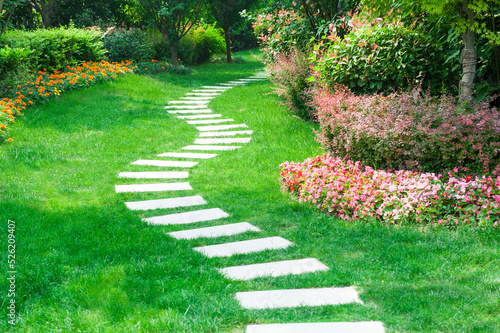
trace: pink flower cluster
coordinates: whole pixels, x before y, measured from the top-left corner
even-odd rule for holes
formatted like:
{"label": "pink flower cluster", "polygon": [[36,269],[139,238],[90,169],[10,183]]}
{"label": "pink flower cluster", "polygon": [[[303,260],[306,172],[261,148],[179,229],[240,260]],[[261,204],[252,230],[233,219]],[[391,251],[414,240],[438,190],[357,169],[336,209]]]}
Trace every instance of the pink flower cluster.
{"label": "pink flower cluster", "polygon": [[497,227],[500,214],[500,177],[487,177],[457,176],[458,168],[446,175],[408,171],[375,170],[358,162],[333,157],[326,155],[310,158],[301,163],[287,162],[280,165],[284,190],[297,195],[299,201],[310,202],[319,209],[347,220],[378,220],[390,223],[401,223],[410,222],[451,226],[467,225],[485,227]]}

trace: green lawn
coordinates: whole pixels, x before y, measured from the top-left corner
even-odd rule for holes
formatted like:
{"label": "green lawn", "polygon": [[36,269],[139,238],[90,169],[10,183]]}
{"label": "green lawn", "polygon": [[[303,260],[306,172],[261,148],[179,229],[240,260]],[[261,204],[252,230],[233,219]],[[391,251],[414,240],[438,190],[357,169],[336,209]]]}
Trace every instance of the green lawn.
{"label": "green lawn", "polygon": [[[421,230],[417,228],[352,223],[319,213],[313,208],[296,202],[280,190],[279,164],[287,160],[299,161],[322,153],[313,131],[315,125],[300,121],[287,113],[267,81],[234,88],[213,100],[209,105],[213,111],[246,124],[254,131],[251,142],[242,149],[220,153],[218,157],[203,161],[190,171],[189,180],[195,191],[172,193],[115,193],[114,185],[137,182],[117,178],[118,172],[156,170],[161,168],[129,165],[137,159],[154,159],[156,154],[175,151],[193,142],[197,135],[195,127],[168,114],[163,108],[169,100],[174,100],[197,88],[251,75],[263,65],[245,53],[248,62],[240,64],[213,64],[196,67],[194,75],[186,76],[164,74],[153,77],[130,75],[84,90],[68,93],[53,101],[27,110],[25,118],[16,122],[11,131],[14,143],[0,146],[0,202],[2,278],[0,284],[2,292],[1,331],[7,331],[7,289],[7,219],[16,221],[17,332],[243,332],[247,324],[258,323],[324,321],[383,321],[388,332],[500,332],[500,235],[467,230],[453,231]],[[262,233],[252,233],[210,240],[176,241],[165,232],[187,228],[179,226],[148,226],[139,218],[171,213],[178,210],[158,210],[138,213],[127,209],[123,202],[200,194],[208,201],[206,208],[220,207],[232,216],[215,224],[247,221],[262,229]],[[237,291],[273,289],[344,286],[356,285],[364,304],[272,310],[243,310],[233,298]],[[314,256],[331,268],[328,272],[238,282],[227,280],[216,269],[220,267]],[[194,251],[191,247],[265,236],[280,236],[297,244],[289,249],[227,258],[208,259]],[[212,223],[196,223],[201,227]]]}

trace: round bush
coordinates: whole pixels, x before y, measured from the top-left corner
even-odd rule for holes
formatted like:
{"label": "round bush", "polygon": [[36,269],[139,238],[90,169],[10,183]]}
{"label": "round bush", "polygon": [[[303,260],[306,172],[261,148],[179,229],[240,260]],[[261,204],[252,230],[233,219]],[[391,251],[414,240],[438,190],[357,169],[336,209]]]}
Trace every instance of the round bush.
{"label": "round bush", "polygon": [[331,87],[335,83],[339,83],[349,87],[353,91],[357,93],[373,93],[390,91],[394,89],[412,87],[424,82],[430,84],[432,94],[436,94],[449,89],[458,83],[459,73],[455,73],[446,63],[442,45],[429,37],[405,27],[398,25],[379,25],[364,27],[350,33],[342,40],[336,39],[321,52],[319,44],[316,48],[313,58],[318,58],[316,69],[320,74],[321,79]]}
{"label": "round bush", "polygon": [[139,61],[151,59],[153,52],[153,47],[147,40],[146,35],[142,30],[130,28],[130,29],[119,28],[117,29],[112,29],[107,32],[104,37],[104,45],[108,52],[107,56],[110,61],[122,61],[126,60]]}

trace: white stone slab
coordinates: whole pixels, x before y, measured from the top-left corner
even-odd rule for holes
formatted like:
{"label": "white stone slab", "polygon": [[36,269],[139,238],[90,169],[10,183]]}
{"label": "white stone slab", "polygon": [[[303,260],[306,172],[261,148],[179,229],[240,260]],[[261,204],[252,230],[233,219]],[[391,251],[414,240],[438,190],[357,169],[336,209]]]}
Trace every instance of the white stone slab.
{"label": "white stone slab", "polygon": [[227,136],[246,135],[252,135],[253,133],[252,129],[247,131],[233,131],[213,132],[202,132],[200,133],[200,137],[223,137]]}
{"label": "white stone slab", "polygon": [[241,222],[227,225],[223,225],[211,227],[194,229],[174,232],[170,232],[169,235],[177,239],[185,239],[208,238],[213,238],[217,237],[234,235],[239,234],[250,231],[261,231],[260,229],[254,226],[247,222]]}
{"label": "white stone slab", "polygon": [[241,85],[238,83],[220,83],[220,85],[225,86],[231,87]]}
{"label": "white stone slab", "polygon": [[205,105],[209,103],[209,101],[202,101],[182,100],[180,101],[170,101],[169,104],[190,104],[201,105]]}
{"label": "white stone slab", "polygon": [[242,148],[242,146],[222,146],[204,145],[191,145],[181,148],[184,150],[194,150],[219,151],[225,151],[234,150],[240,148]]}
{"label": "white stone slab", "polygon": [[119,178],[124,178],[145,179],[177,179],[188,178],[189,174],[188,172],[183,171],[181,172],[123,172],[119,173]]}
{"label": "white stone slab", "polygon": [[246,333],[385,333],[383,322],[372,322],[339,322],[317,323],[301,323],[279,324],[273,324],[251,325],[247,326]]}
{"label": "white stone slab", "polygon": [[207,107],[207,105],[205,104],[203,105],[179,105],[165,106],[165,109],[193,109],[191,110],[198,109],[206,109]]}
{"label": "white stone slab", "polygon": [[187,158],[194,158],[207,159],[212,158],[217,156],[217,154],[201,153],[184,153],[171,152],[167,153],[164,153],[157,156],[164,157],[168,157]]}
{"label": "white stone slab", "polygon": [[117,193],[134,192],[147,192],[170,191],[193,190],[188,182],[183,182],[181,183],[171,183],[149,184],[145,184],[123,185],[115,185],[115,189]]}
{"label": "white stone slab", "polygon": [[210,100],[214,98],[215,97],[206,96],[204,97],[182,97],[179,99],[184,100],[200,101],[204,101],[208,103]]}
{"label": "white stone slab", "polygon": [[149,218],[143,218],[142,220],[150,224],[159,225],[188,224],[193,223],[214,220],[229,217],[229,214],[218,208],[211,208],[213,209],[208,209],[179,213],[160,216],[153,217]]}
{"label": "white stone slab", "polygon": [[215,131],[231,129],[238,128],[247,128],[249,127],[245,124],[233,124],[231,125],[225,125],[205,126],[200,126],[196,128],[200,131]]}
{"label": "white stone slab", "polygon": [[220,114],[203,114],[201,115],[197,115],[181,116],[177,116],[177,118],[182,119],[191,119],[216,118],[222,117],[222,115]]}
{"label": "white stone slab", "polygon": [[201,120],[187,121],[188,124],[214,124],[226,122],[231,122],[235,120],[233,119],[213,119],[211,120]]}
{"label": "white stone slab", "polygon": [[217,93],[219,94],[226,91],[227,90],[222,88],[224,87],[218,87],[215,89],[209,89],[197,90],[193,90],[193,92],[210,93]]}
{"label": "white stone slab", "polygon": [[251,139],[252,138],[213,138],[209,139],[196,139],[194,143],[195,144],[200,144],[204,145],[205,144],[209,145],[214,144],[223,144],[244,143],[249,143]]}
{"label": "white stone slab", "polygon": [[221,273],[225,275],[228,278],[235,280],[248,280],[260,277],[276,277],[290,274],[295,275],[319,271],[325,271],[329,269],[328,267],[315,258],[305,258],[307,259],[290,260],[257,264],[240,266],[236,266],[220,269]]}
{"label": "white stone slab", "polygon": [[250,78],[246,79],[239,79],[239,81],[252,82],[256,81],[260,81],[263,79],[261,78]]}
{"label": "white stone slab", "polygon": [[221,95],[220,93],[188,93],[185,95],[196,96],[215,96],[213,97]]}
{"label": "white stone slab", "polygon": [[178,167],[189,168],[194,166],[198,164],[198,162],[182,161],[176,161],[154,160],[139,160],[132,163],[130,164],[137,165],[157,166],[164,167]]}
{"label": "white stone slab", "polygon": [[218,89],[223,89],[228,90],[226,89],[230,89],[233,87],[229,87],[213,86],[202,86],[202,88],[211,89],[215,89],[220,90]]}
{"label": "white stone slab", "polygon": [[234,81],[228,81],[228,83],[235,84],[243,85],[247,83],[248,82]]}
{"label": "white stone slab", "polygon": [[153,200],[141,201],[129,202],[125,202],[125,205],[131,210],[145,210],[166,209],[182,207],[186,207],[199,205],[203,205],[207,203],[201,196],[197,195],[198,196],[193,196],[173,198]]}
{"label": "white stone slab", "polygon": [[189,109],[191,110],[184,110],[168,111],[169,114],[188,114],[192,113],[201,114],[208,114],[213,112],[209,109],[203,109],[195,110]]}
{"label": "white stone slab", "polygon": [[244,309],[259,309],[286,308],[304,306],[313,306],[336,305],[352,303],[362,303],[356,290],[352,287],[345,287],[341,288],[324,288],[302,289],[277,290],[242,292],[236,292],[236,298]]}
{"label": "white stone slab", "polygon": [[227,257],[238,254],[245,254],[267,250],[283,249],[288,247],[294,243],[280,237],[270,237],[266,238],[257,239],[228,243],[198,247],[193,249],[209,257]]}

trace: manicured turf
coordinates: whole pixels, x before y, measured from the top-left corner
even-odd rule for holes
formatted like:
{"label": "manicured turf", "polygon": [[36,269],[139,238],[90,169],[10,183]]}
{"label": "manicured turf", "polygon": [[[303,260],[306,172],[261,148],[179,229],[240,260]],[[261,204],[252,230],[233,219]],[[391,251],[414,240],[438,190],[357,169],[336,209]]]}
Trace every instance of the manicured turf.
{"label": "manicured turf", "polygon": [[[13,143],[0,146],[0,207],[2,263],[2,330],[7,330],[7,225],[8,218],[16,222],[17,298],[18,332],[244,332],[246,325],[258,323],[325,321],[382,321],[390,332],[500,332],[500,235],[472,231],[420,230],[415,227],[384,226],[345,222],[294,201],[280,190],[279,164],[287,160],[298,161],[322,153],[313,131],[315,125],[302,122],[288,114],[275,95],[269,95],[271,84],[266,81],[233,88],[214,99],[209,106],[214,112],[248,125],[254,131],[251,142],[236,151],[224,152],[189,169],[189,181],[195,190],[167,193],[115,193],[116,184],[151,183],[151,180],[117,178],[120,171],[166,171],[160,167],[129,165],[139,159],[155,159],[157,154],[177,151],[193,142],[197,136],[195,126],[168,114],[163,108],[170,100],[177,100],[195,88],[250,76],[262,65],[249,56],[244,64],[216,64],[201,66],[190,76],[160,75],[152,77],[130,75],[85,90],[68,93],[44,105],[31,108],[12,129]],[[202,208],[221,208],[232,216],[216,222],[203,222],[189,227],[203,227],[231,222],[250,222],[263,231],[214,239],[176,241],[166,232],[181,230],[187,226],[149,226],[139,218],[197,209],[201,207],[136,211],[128,210],[123,202],[193,195],[199,194],[209,203]],[[356,285],[364,304],[273,310],[243,310],[233,297],[238,291],[344,286]],[[216,269],[222,267],[311,257],[317,258],[331,269],[326,272],[243,281],[226,280]],[[198,246],[278,235],[296,244],[288,249],[226,258],[207,258],[191,249]]]}

